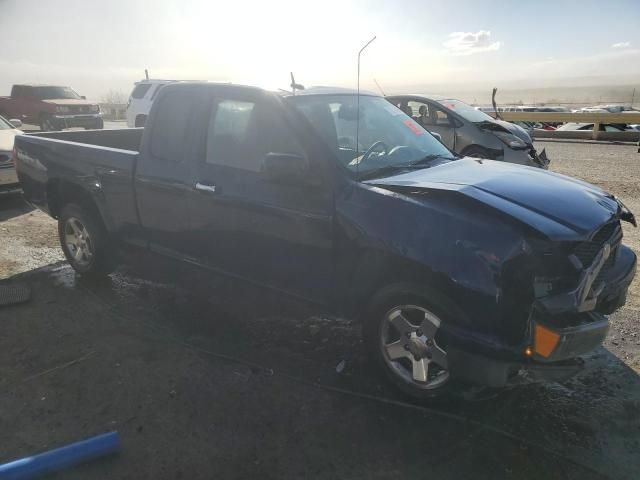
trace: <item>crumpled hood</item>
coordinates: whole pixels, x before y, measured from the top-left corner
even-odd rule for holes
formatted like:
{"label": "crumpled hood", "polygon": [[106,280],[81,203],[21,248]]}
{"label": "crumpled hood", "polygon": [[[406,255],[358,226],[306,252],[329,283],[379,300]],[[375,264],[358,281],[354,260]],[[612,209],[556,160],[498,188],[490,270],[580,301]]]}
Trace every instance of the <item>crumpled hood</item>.
{"label": "crumpled hood", "polygon": [[496,209],[554,239],[580,240],[614,217],[620,217],[621,208],[616,199],[599,188],[582,181],[540,169],[520,166],[498,161],[464,158],[459,160],[441,164],[431,168],[413,171],[390,177],[371,180],[365,183],[403,192],[451,191],[475,200],[489,207]]}
{"label": "crumpled hood", "polygon": [[98,102],[82,99],[48,99],[46,100],[42,100],[46,103],[63,106],[88,106],[97,105]]}
{"label": "crumpled hood", "polygon": [[508,131],[522,140],[528,145],[532,145],[532,139],[528,132],[523,128],[518,125],[506,121],[500,120],[496,120],[496,124],[497,123]]}

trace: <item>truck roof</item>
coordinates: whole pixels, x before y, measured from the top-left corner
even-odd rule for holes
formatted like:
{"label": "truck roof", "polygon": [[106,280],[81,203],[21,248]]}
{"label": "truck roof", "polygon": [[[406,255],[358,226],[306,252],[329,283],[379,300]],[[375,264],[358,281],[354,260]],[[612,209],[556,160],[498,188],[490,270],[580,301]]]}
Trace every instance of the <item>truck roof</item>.
{"label": "truck roof", "polygon": [[[232,86],[237,88],[258,91],[271,92],[284,97],[289,97],[294,96],[293,92],[284,90],[274,91],[257,86],[237,83],[227,82],[193,81],[177,81],[162,88],[169,89],[182,88],[189,85],[225,85]],[[316,86],[295,91],[295,96],[335,95],[357,95],[357,90],[348,88],[320,86]],[[360,95],[371,96],[381,96],[373,92],[364,90],[360,90]]]}
{"label": "truck roof", "polygon": [[[357,90],[355,89],[339,87],[321,86],[313,86],[302,90],[296,90],[295,96],[327,95],[357,95]],[[360,90],[360,95],[373,96],[381,96],[373,92],[364,90]],[[277,92],[283,96],[293,96],[293,92],[283,91]]]}
{"label": "truck roof", "polygon": [[23,83],[19,84],[14,84],[13,87],[17,86],[24,87],[59,87],[63,88],[68,87],[68,85],[48,84],[38,84],[32,83],[24,84],[26,83]]}
{"label": "truck roof", "polygon": [[453,99],[453,97],[434,94],[414,93],[407,94],[391,94],[386,96],[391,98],[402,97],[420,97],[435,101],[448,100]]}

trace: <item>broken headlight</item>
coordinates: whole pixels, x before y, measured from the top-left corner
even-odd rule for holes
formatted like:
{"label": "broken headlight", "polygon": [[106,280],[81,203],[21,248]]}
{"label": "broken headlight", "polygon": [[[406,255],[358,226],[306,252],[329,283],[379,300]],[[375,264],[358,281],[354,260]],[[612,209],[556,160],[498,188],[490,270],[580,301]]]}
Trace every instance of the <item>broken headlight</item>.
{"label": "broken headlight", "polygon": [[501,131],[495,131],[495,130],[491,132],[502,141],[506,145],[514,149],[522,149],[527,148],[527,144],[523,140],[516,136],[510,133]]}

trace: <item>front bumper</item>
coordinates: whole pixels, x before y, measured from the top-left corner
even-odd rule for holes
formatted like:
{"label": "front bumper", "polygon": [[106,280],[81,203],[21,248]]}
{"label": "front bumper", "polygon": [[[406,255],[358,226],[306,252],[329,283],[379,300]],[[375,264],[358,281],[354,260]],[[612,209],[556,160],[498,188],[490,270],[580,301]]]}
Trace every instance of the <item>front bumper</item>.
{"label": "front bumper", "polygon": [[501,387],[519,384],[525,381],[532,382],[562,382],[579,373],[584,367],[585,362],[580,358],[574,358],[563,361],[548,363],[544,363],[533,360],[511,361],[496,359],[460,350],[449,348],[447,354],[449,369],[452,375],[456,378],[473,384],[491,387]]}
{"label": "front bumper", "polygon": [[533,146],[531,146],[526,149],[522,149],[516,150],[506,147],[504,149],[502,160],[511,163],[540,168],[548,169],[550,162],[544,149],[539,154]]}
{"label": "front bumper", "polygon": [[[596,257],[592,265],[583,271],[577,286],[574,290],[538,299],[537,307],[552,315],[568,312],[587,312],[595,309],[606,314],[611,313],[624,304],[627,291],[635,275],[637,264],[637,258],[633,251],[623,245],[616,246],[613,254],[611,244],[606,242]],[[598,282],[599,274],[610,255],[615,255],[614,262],[614,267],[609,270],[606,277]]]}
{"label": "front bumper", "polygon": [[[478,353],[474,353],[451,346],[447,349],[449,368],[453,376],[477,384],[493,387],[501,387],[507,385],[520,383],[524,380],[538,382],[563,381],[578,373],[584,367],[584,362],[580,357],[589,353],[601,345],[605,338],[609,328],[609,321],[604,315],[594,312],[575,314],[568,325],[562,328],[548,327],[544,314],[534,311],[530,323],[532,325],[530,343],[532,347],[530,357],[525,356],[524,349],[520,355],[515,351],[509,358],[500,358]],[[544,356],[539,351],[546,353],[537,343],[536,326],[543,326],[558,336],[551,352]]]}
{"label": "front bumper", "polygon": [[80,127],[83,128],[89,128],[94,127],[102,122],[102,113],[97,113],[95,114],[86,114],[68,115],[56,114],[51,117],[51,119],[55,127],[59,129]]}

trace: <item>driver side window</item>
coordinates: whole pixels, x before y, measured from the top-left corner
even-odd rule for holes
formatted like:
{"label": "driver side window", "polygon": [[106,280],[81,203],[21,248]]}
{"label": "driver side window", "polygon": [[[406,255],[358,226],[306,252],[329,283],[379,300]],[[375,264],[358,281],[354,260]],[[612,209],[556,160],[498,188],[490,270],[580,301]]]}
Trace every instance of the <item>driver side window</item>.
{"label": "driver side window", "polygon": [[408,101],[408,110],[412,111],[414,119],[424,127],[434,126],[451,127],[452,123],[448,114],[442,109],[437,107],[432,104],[414,101]]}

